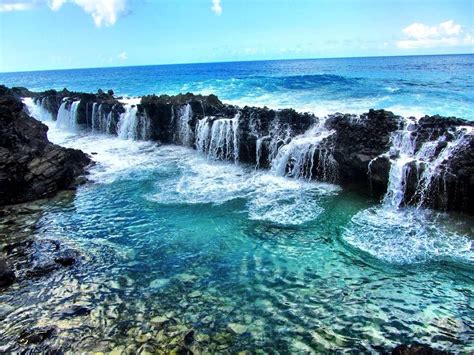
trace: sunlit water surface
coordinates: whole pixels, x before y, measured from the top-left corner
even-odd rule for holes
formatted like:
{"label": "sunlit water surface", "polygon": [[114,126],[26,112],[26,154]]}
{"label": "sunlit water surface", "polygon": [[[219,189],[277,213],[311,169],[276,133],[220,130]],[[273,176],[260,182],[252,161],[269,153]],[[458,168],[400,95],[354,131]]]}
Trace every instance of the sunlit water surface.
{"label": "sunlit water surface", "polygon": [[[194,342],[189,346],[195,351],[237,352],[243,349],[286,352],[316,352],[334,350],[371,351],[389,350],[400,343],[425,342],[442,349],[467,352],[474,351],[473,325],[474,295],[474,251],[472,245],[472,223],[468,219],[417,210],[386,210],[377,202],[334,186],[287,179],[233,164],[210,161],[190,149],[145,142],[136,142],[100,135],[64,133],[52,125],[48,136],[55,142],[92,153],[97,163],[91,170],[91,183],[81,187],[73,198],[52,200],[37,223],[36,238],[58,239],[80,250],[84,260],[74,267],[43,278],[25,281],[0,294],[2,308],[0,344],[15,344],[19,332],[26,328],[54,324],[62,330],[50,341],[50,346],[77,351],[124,349],[135,351],[147,349],[172,349],[182,343],[183,335],[194,329]],[[60,311],[72,305],[85,305],[93,310],[89,315],[63,318]]]}

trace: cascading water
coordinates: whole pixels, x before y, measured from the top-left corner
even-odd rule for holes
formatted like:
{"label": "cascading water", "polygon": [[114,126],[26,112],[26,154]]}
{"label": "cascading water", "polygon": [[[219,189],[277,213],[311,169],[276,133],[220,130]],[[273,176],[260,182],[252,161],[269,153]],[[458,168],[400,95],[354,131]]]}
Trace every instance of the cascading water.
{"label": "cascading water", "polygon": [[325,129],[324,119],[319,124],[311,128],[303,134],[292,138],[290,142],[280,147],[277,152],[275,157],[272,161],[271,169],[276,175],[283,176],[288,176],[296,178],[303,178],[309,180],[316,179],[327,182],[334,182],[337,175],[337,164],[332,155],[332,146],[329,137],[334,134],[334,131]]}
{"label": "cascading water", "polygon": [[239,157],[239,145],[238,128],[240,116],[239,112],[232,119],[224,118],[212,120],[208,117],[201,119],[196,126],[196,147],[198,151],[205,153],[212,159],[227,160],[232,160],[237,161]]}
{"label": "cascading water", "polygon": [[31,98],[25,98],[22,100],[26,107],[30,115],[42,121],[53,121],[53,117],[51,113],[46,109],[45,102],[46,98],[42,98],[41,100],[34,100]]}
{"label": "cascading water", "polygon": [[71,131],[75,131],[77,127],[77,110],[80,103],[80,100],[71,103],[66,100],[62,102],[59,108],[57,116],[57,127]]}
{"label": "cascading water", "polygon": [[113,123],[113,111],[114,107],[113,105],[110,111],[106,109],[104,104],[94,103],[92,109],[92,115],[91,119],[92,127],[92,132],[94,133],[98,132],[99,133],[104,133],[109,134],[113,133],[112,129]]}
{"label": "cascading water", "polygon": [[406,179],[410,168],[408,164],[414,160],[416,145],[416,136],[414,133],[416,122],[409,119],[407,119],[404,123],[402,128],[393,133],[391,140],[391,147],[388,156],[390,157],[391,165],[387,190],[383,200],[384,204],[397,208],[401,205],[404,199],[406,186]]}
{"label": "cascading water", "polygon": [[192,108],[190,104],[186,104],[178,109],[177,135],[178,142],[185,146],[191,146],[193,143],[193,135],[192,128],[189,124],[192,118],[193,113]]}
{"label": "cascading water", "polygon": [[[437,139],[423,143],[419,149],[417,149],[416,138],[416,132],[417,122],[412,119],[406,119],[403,124],[402,128],[394,133],[391,140],[392,144],[390,150],[386,155],[390,157],[391,165],[387,190],[383,200],[385,205],[395,208],[402,206],[406,199],[407,180],[410,172],[413,168],[417,170],[416,172],[422,171],[421,176],[418,176],[415,196],[419,199],[418,206],[424,205],[429,198],[433,182],[443,173],[442,164],[450,159],[451,156],[458,150],[463,148],[466,142],[466,137],[472,133],[472,127],[459,127],[448,133],[454,137],[452,140],[448,141],[446,135],[442,135]],[[438,147],[443,146],[441,150]]]}
{"label": "cascading water", "polygon": [[125,106],[125,112],[121,114],[118,124],[117,131],[118,137],[124,139],[141,140],[145,140],[149,138],[150,124],[148,117],[144,114],[139,113],[136,105],[131,105],[129,104]]}

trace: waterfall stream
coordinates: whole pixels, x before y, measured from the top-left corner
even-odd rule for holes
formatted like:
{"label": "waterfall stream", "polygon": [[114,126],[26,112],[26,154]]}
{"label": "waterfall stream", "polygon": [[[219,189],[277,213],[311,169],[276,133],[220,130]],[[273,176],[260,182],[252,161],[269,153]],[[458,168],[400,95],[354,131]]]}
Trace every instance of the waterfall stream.
{"label": "waterfall stream", "polygon": [[80,103],[80,100],[70,103],[66,100],[62,102],[59,108],[57,116],[57,127],[71,131],[75,131],[77,128],[77,110]]}
{"label": "waterfall stream", "polygon": [[276,175],[285,176],[310,180],[315,179],[327,182],[334,182],[337,175],[337,164],[332,156],[332,146],[329,138],[336,132],[325,129],[325,121],[321,120],[319,123],[311,128],[303,134],[292,138],[289,143],[285,144],[279,148],[271,164],[271,169]]}
{"label": "waterfall stream", "polygon": [[196,127],[196,147],[198,151],[207,154],[208,157],[212,159],[237,161],[239,157],[239,145],[238,128],[240,116],[239,112],[232,119],[226,118],[221,118],[212,120],[208,117],[205,117],[199,121]]}
{"label": "waterfall stream", "polygon": [[[387,191],[383,200],[384,205],[393,208],[397,208],[403,205],[406,201],[406,190],[408,182],[407,180],[412,169],[416,169],[417,177],[417,183],[415,195],[419,197],[418,207],[424,205],[429,198],[433,181],[446,172],[442,165],[451,158],[458,149],[462,149],[466,142],[466,137],[472,133],[472,127],[467,127],[461,126],[442,135],[437,139],[425,142],[417,149],[416,133],[417,121],[413,119],[405,119],[401,129],[392,134],[390,151],[386,153],[390,158],[391,165],[389,176]],[[447,135],[454,137],[449,141]]]}
{"label": "waterfall stream", "polygon": [[136,105],[127,104],[125,107],[125,112],[121,114],[119,120],[117,128],[117,133],[118,137],[123,139],[140,140],[145,140],[149,138],[150,132],[150,122],[146,114],[140,114]]}

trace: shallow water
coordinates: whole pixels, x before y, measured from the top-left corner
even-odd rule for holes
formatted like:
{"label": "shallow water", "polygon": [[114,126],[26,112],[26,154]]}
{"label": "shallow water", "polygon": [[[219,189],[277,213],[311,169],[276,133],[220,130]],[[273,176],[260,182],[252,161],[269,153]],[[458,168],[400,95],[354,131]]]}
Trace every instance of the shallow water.
{"label": "shallow water", "polygon": [[[472,320],[474,287],[473,223],[468,218],[412,209],[388,210],[377,202],[333,185],[312,183],[278,177],[248,167],[208,160],[192,149],[119,139],[109,136],[62,132],[52,125],[48,136],[55,142],[93,153],[97,164],[91,171],[92,183],[81,187],[74,197],[49,201],[36,224],[35,236],[39,239],[57,239],[82,251],[82,261],[73,268],[56,272],[45,278],[23,281],[0,294],[2,308],[0,345],[18,349],[17,338],[22,329],[55,324],[62,330],[47,343],[47,347],[78,351],[109,351],[113,349],[135,351],[176,349],[190,329],[194,329],[194,342],[188,346],[194,351],[234,352],[247,349],[279,352],[364,351],[389,350],[400,343],[421,342],[443,349],[466,352],[474,351]],[[91,314],[65,318],[60,312],[72,305],[83,305],[92,309]]]}

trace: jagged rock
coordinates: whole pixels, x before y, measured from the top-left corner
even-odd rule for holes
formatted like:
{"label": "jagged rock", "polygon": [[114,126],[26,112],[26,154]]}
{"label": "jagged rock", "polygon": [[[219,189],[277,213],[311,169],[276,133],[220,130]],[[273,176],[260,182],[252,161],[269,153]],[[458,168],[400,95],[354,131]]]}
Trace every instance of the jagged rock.
{"label": "jagged rock", "polygon": [[10,90],[0,85],[0,205],[13,204],[50,196],[59,190],[73,187],[75,178],[85,172],[84,168],[90,163],[90,159],[81,151],[63,148],[49,142],[47,138],[47,126],[27,115],[24,110],[22,102]]}
{"label": "jagged rock", "polygon": [[0,258],[0,287],[6,287],[10,285],[15,281],[16,277],[15,273],[12,269],[4,259]]}

